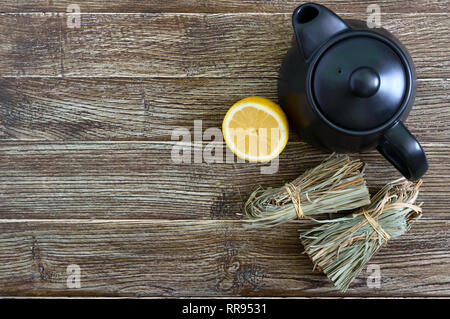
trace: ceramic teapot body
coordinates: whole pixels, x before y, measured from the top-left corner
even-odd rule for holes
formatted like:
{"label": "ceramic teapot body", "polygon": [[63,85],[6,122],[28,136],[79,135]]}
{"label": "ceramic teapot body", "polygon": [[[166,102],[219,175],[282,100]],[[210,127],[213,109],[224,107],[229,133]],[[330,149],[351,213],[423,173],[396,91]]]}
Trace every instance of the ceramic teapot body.
{"label": "ceramic teapot body", "polygon": [[278,87],[279,102],[302,138],[316,147],[327,151],[346,152],[361,152],[376,149],[407,178],[413,180],[419,179],[426,171],[428,167],[427,158],[421,146],[403,124],[414,102],[416,89],[416,77],[414,65],[407,51],[394,36],[382,28],[370,29],[364,22],[351,20],[345,21],[323,6],[313,3],[306,3],[296,9],[293,15],[293,24],[295,35],[293,46],[288,52],[281,66]]}

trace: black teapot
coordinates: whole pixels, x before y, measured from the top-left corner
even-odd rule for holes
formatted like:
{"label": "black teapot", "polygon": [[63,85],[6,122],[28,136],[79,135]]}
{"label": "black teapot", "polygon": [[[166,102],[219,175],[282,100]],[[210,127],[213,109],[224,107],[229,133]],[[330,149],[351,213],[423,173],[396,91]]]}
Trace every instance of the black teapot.
{"label": "black teapot", "polygon": [[343,20],[324,6],[313,3],[306,3],[297,8],[293,14],[292,21],[295,34],[294,44],[287,54],[281,66],[278,87],[279,102],[302,138],[318,148],[329,151],[344,152],[361,152],[376,149],[408,179],[417,180],[426,172],[428,165],[426,156],[420,144],[404,125],[402,121],[408,116],[414,102],[416,90],[416,76],[414,64],[408,52],[394,36],[383,28],[369,28],[364,21]]}

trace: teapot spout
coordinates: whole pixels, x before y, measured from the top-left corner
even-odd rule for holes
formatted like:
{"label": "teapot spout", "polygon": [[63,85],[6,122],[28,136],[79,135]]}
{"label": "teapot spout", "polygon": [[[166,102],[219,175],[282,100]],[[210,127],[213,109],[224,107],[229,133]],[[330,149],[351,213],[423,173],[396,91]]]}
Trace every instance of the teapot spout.
{"label": "teapot spout", "polygon": [[349,29],[349,26],[344,21],[331,11],[324,6],[314,3],[306,3],[296,8],[292,17],[292,22],[298,45],[300,50],[303,54],[304,60],[308,60],[317,49],[328,40],[336,34]]}

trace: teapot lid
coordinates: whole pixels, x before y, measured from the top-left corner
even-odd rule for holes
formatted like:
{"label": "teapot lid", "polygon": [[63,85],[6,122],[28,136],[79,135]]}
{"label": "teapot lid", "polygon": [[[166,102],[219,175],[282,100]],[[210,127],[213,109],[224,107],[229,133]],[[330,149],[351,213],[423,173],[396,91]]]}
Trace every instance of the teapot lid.
{"label": "teapot lid", "polygon": [[312,93],[318,107],[325,117],[336,125],[346,129],[357,131],[363,131],[375,129],[392,119],[401,108],[408,91],[410,83],[406,66],[399,55],[399,50],[394,48],[381,38],[359,34],[339,40],[329,47],[319,56],[311,75]]}

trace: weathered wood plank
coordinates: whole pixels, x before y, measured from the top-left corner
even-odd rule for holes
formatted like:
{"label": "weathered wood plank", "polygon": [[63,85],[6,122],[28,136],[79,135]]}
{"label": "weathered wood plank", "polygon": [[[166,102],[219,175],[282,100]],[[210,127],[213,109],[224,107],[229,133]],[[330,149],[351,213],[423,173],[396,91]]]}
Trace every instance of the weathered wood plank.
{"label": "weathered wood plank", "polygon": [[[66,25],[66,15],[26,14],[1,14],[0,32],[6,36],[0,47],[0,76],[9,77],[53,75],[75,77],[227,77],[276,77],[282,59],[291,43],[292,31],[290,14],[237,14],[81,14],[81,28],[70,29]],[[405,45],[412,55],[417,67],[419,78],[448,78],[450,39],[448,13],[423,16],[419,14],[385,14],[383,26],[392,31]],[[348,19],[364,19],[364,15],[354,13],[343,15]],[[53,40],[58,34],[61,38],[61,44]],[[59,64],[59,69],[53,69]]]}
{"label": "weathered wood plank", "polygon": [[[217,13],[236,12],[291,12],[303,1],[295,0],[286,0],[282,1],[272,0],[210,0],[206,1],[190,0],[154,0],[150,1],[130,0],[113,1],[93,0],[77,1],[82,12],[128,13],[169,12]],[[379,5],[382,11],[390,13],[401,12],[415,13],[434,12],[442,12],[448,9],[448,2],[444,0],[411,1],[405,0],[392,1],[388,0],[355,0],[350,2],[345,0],[324,0],[319,2],[338,12],[356,12],[365,13],[368,5],[373,4]],[[75,3],[70,0],[46,1],[48,0],[34,0],[30,5],[30,1],[22,0],[7,0],[2,2],[0,12],[66,12],[69,5]]]}
{"label": "weathered wood plank", "polygon": [[34,14],[30,15],[12,14],[0,14],[0,33],[2,36],[0,43],[0,75],[29,76],[59,76],[61,73],[62,57],[61,52],[62,48],[61,43],[61,17],[53,15]]}
{"label": "weathered wood plank", "polygon": [[[251,296],[329,296],[340,295],[324,275],[314,271],[298,240],[298,230],[308,227],[308,223],[292,222],[271,230],[244,230],[240,222],[208,221],[199,222],[179,221],[90,222],[76,221],[17,222],[2,220],[0,224],[0,295],[41,295],[196,296],[226,296],[230,295]],[[351,286],[346,295],[403,296],[427,295],[432,296],[450,296],[449,222],[441,220],[421,220],[415,224],[410,232],[384,246],[369,264],[380,266],[381,273],[381,289],[367,288],[368,271],[364,270]],[[80,288],[67,288],[67,266],[76,264],[81,268]]]}
{"label": "weathered wood plank", "polygon": [[[258,95],[277,101],[277,80],[272,78],[223,79],[211,78],[176,79],[89,79],[85,78],[67,79],[46,78],[30,79],[5,79],[0,79],[0,139],[5,140],[168,140],[176,127],[184,127],[193,130],[194,120],[202,120],[203,129],[211,127],[219,128],[228,108],[236,101],[247,96]],[[450,79],[422,80],[418,82],[416,103],[407,121],[409,128],[422,142],[447,142],[450,138],[450,131],[447,124],[450,117],[448,109],[450,98],[448,94],[450,87]],[[291,130],[290,141],[299,141],[298,136]]]}
{"label": "weathered wood plank", "polygon": [[[119,15],[92,15],[82,16],[82,29],[64,29],[64,71],[67,76],[95,74],[109,76],[131,75],[136,76],[213,76],[228,77],[232,75],[247,76],[277,76],[280,63],[290,44],[292,36],[291,15],[241,15],[226,14],[221,15],[134,15],[130,17]],[[391,15],[385,14],[385,27],[399,36],[414,57],[419,77],[449,77],[449,62],[447,58],[450,52],[450,39],[448,14],[427,16],[425,20],[422,15]],[[349,14],[346,18],[361,18],[356,14]],[[442,40],[436,44],[436,39]]]}
{"label": "weathered wood plank", "polygon": [[[98,218],[133,219],[141,218],[184,219],[233,219],[240,218],[242,203],[257,185],[280,186],[296,177],[305,170],[319,164],[327,155],[302,142],[289,143],[279,159],[279,167],[275,174],[261,174],[261,167],[268,164],[244,163],[226,163],[226,148],[222,145],[223,154],[222,163],[194,163],[193,152],[201,148],[192,148],[191,164],[176,164],[170,156],[175,142],[1,142],[0,150],[0,217],[5,218]],[[430,168],[425,176],[420,198],[427,216],[448,219],[448,208],[450,204],[448,180],[450,176],[449,143],[423,143],[430,162]],[[368,184],[375,191],[387,182],[400,177],[398,172],[375,151],[360,156],[369,165],[366,172]]]}

